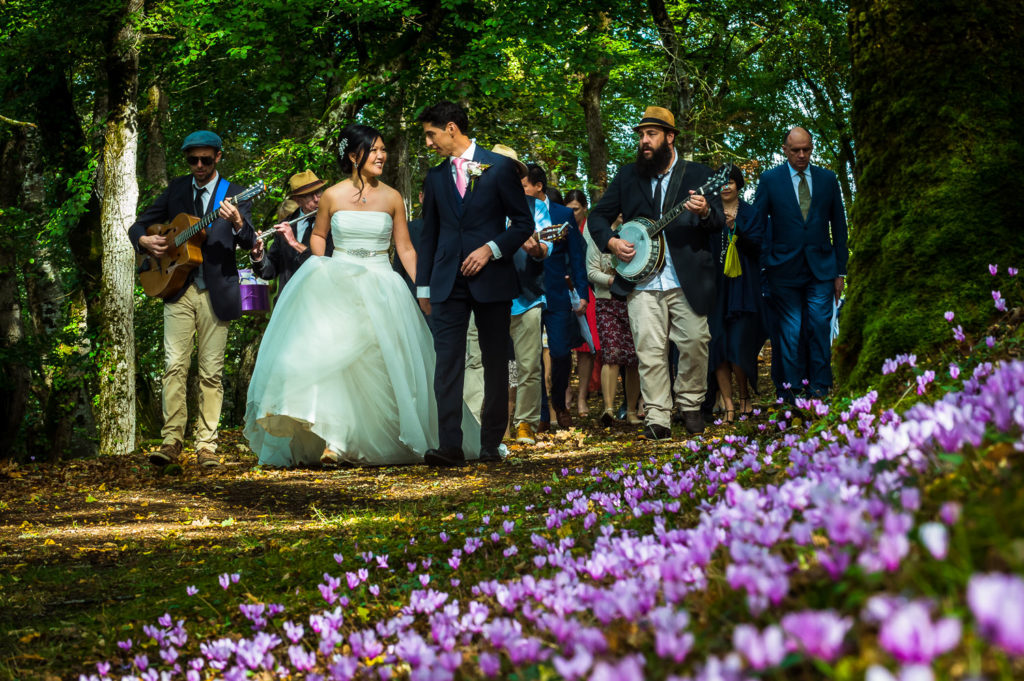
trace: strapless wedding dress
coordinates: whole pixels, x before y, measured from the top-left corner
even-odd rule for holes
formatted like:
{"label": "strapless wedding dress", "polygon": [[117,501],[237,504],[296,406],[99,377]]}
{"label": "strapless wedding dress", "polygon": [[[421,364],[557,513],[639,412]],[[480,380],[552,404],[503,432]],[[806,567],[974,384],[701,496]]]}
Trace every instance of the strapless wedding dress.
{"label": "strapless wedding dress", "polygon": [[[435,359],[432,338],[426,322],[402,278],[392,270],[387,254],[392,232],[391,215],[373,211],[337,211],[330,218],[335,249],[332,257],[309,257],[281,293],[261,343],[254,372],[248,389],[245,433],[261,464],[280,466],[317,464],[325,446],[340,455],[343,461],[360,465],[422,463],[424,451],[438,446],[436,401],[433,390]],[[479,458],[479,424],[467,407],[463,410],[464,450],[468,459]]]}

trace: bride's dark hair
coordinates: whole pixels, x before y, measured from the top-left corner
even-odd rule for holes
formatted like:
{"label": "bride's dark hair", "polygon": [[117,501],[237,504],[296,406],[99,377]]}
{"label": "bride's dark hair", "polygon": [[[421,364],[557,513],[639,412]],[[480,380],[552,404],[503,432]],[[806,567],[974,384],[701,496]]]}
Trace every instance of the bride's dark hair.
{"label": "bride's dark hair", "polygon": [[[340,160],[340,167],[343,173],[350,175],[355,171],[360,183],[360,195],[362,194],[363,184],[361,173],[368,157],[368,153],[377,139],[383,137],[380,131],[372,127],[358,124],[351,124],[342,131],[338,149]],[[355,155],[358,161],[354,164],[349,154]]]}

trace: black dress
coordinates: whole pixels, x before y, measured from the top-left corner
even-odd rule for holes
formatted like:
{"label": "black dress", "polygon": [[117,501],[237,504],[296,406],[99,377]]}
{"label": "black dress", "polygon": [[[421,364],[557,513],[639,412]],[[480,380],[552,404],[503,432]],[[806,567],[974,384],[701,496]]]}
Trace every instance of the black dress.
{"label": "black dress", "polygon": [[[763,229],[756,223],[754,207],[740,199],[734,229],[727,226],[719,233],[711,237],[712,250],[717,262],[718,295],[716,305],[708,316],[711,339],[709,350],[709,374],[713,376],[715,369],[726,361],[734,363],[745,373],[753,391],[757,392],[757,357],[767,335],[763,327],[761,310],[762,302],[760,288],[760,253]],[[739,277],[731,278],[724,275],[724,265],[726,250],[733,231],[737,236],[737,245],[742,271]],[[711,377],[708,385],[718,386]]]}

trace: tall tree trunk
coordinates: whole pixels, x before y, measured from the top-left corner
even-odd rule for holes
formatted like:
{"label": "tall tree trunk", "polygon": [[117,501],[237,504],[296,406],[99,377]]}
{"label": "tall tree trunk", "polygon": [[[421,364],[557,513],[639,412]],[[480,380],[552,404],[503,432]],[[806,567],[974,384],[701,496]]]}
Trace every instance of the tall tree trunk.
{"label": "tall tree trunk", "polygon": [[[9,457],[13,452],[13,445],[18,437],[30,394],[31,374],[22,317],[18,276],[19,266],[16,248],[0,248],[0,459]],[[0,207],[10,208],[18,205],[21,184],[24,178],[24,164],[29,130],[17,129],[4,147],[0,156]]]}
{"label": "tall tree trunk", "polygon": [[155,82],[147,90],[148,104],[140,117],[146,130],[146,139],[144,169],[144,177],[151,190],[159,191],[167,187],[169,181],[167,173],[167,161],[164,146],[163,126],[169,117],[169,103],[166,91]]}
{"label": "tall tree trunk", "polygon": [[608,186],[608,173],[609,153],[601,115],[601,98],[603,90],[609,79],[608,71],[603,70],[589,73],[584,77],[581,99],[587,133],[588,155],[587,173],[593,194],[592,201],[596,203]]}
{"label": "tall tree trunk", "polygon": [[136,163],[138,140],[136,100],[138,88],[138,33],[133,25],[143,6],[143,0],[128,0],[108,54],[107,70],[109,86],[110,110],[104,133],[103,168],[104,185],[101,224],[103,247],[101,292],[101,327],[102,349],[99,356],[100,387],[98,420],[101,452],[105,454],[126,454],[135,449],[135,412],[134,275],[134,253],[126,232],[134,220],[138,197]]}
{"label": "tall tree trunk", "polygon": [[[668,64],[667,72],[674,84],[675,109],[673,113],[676,119],[676,126],[680,131],[676,143],[677,150],[686,159],[692,159],[696,142],[695,137],[693,108],[694,92],[689,66],[686,61],[686,56],[677,31],[679,27],[670,17],[664,0],[648,0],[648,6],[655,24]],[[683,21],[683,29],[688,20],[687,16]]]}
{"label": "tall tree trunk", "polygon": [[1017,0],[938,0],[929,4],[910,0],[852,0],[848,17],[853,60],[853,136],[857,145],[857,193],[851,215],[850,291],[835,352],[838,376],[856,388],[876,379],[884,359],[902,352],[924,353],[952,338],[942,312],[953,309],[965,329],[984,329],[992,314],[990,291],[1012,282],[988,275],[987,264],[1019,266],[1024,247],[1024,232],[1017,226],[1024,204],[1014,171],[1024,163],[1024,129],[1015,118],[1024,108],[1024,6]]}

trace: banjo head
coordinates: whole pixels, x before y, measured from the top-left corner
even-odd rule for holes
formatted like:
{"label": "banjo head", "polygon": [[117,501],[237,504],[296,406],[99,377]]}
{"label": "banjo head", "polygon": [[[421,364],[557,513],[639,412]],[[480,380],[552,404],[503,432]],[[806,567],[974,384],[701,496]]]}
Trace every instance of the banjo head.
{"label": "banjo head", "polygon": [[615,259],[614,265],[618,274],[628,281],[635,283],[642,281],[658,271],[663,266],[665,244],[663,235],[659,232],[652,238],[649,234],[656,224],[652,221],[644,218],[637,218],[626,223],[620,228],[618,236],[624,240],[634,244],[635,254],[632,260],[628,264]]}
{"label": "banjo head", "polygon": [[619,274],[628,280],[633,281],[642,273],[651,257],[653,243],[647,229],[652,223],[643,217],[629,221],[621,226],[618,233],[618,237],[634,245],[635,254],[631,261],[627,263],[616,260],[615,267]]}

